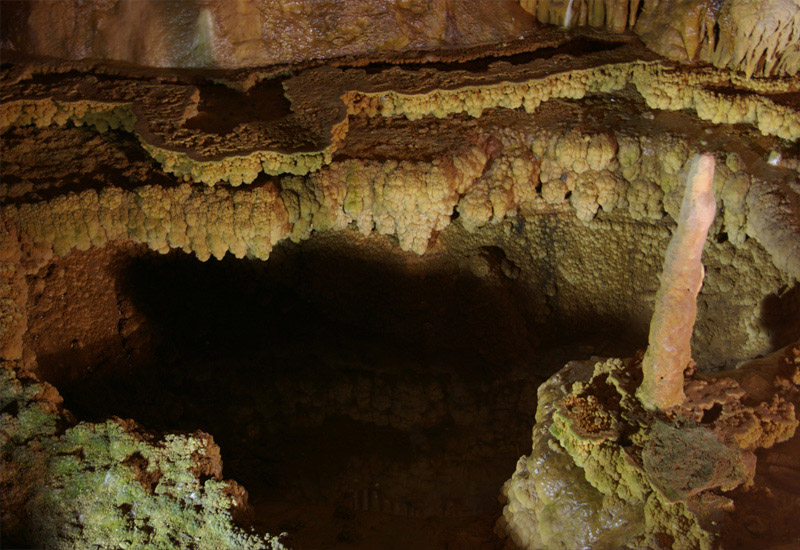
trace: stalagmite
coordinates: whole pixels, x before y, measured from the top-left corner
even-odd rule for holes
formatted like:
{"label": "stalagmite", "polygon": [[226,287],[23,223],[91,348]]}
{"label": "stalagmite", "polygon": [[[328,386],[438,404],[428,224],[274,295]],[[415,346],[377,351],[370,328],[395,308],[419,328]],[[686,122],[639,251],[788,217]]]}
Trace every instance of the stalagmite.
{"label": "stalagmite", "polygon": [[676,231],[668,246],[649,335],[649,345],[643,361],[644,380],[637,393],[645,407],[664,409],[681,404],[684,398],[683,385],[684,372],[691,360],[691,339],[697,312],[697,296],[702,285],[704,270],[701,260],[704,244],[716,211],[716,203],[712,191],[715,162],[713,155],[705,154],[694,157],[689,173]]}

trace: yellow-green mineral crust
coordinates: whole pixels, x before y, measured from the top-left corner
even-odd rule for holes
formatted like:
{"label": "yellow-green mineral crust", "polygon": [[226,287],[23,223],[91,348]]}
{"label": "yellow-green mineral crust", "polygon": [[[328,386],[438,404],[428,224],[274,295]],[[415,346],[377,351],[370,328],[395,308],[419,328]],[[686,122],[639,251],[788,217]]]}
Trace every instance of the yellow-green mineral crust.
{"label": "yellow-green mineral crust", "polygon": [[[774,394],[765,401],[754,399],[737,383],[737,370],[709,376],[694,374],[686,380],[686,401],[669,416],[644,410],[634,393],[640,381],[641,357],[626,360],[597,358],[583,362],[571,362],[540,387],[532,454],[520,459],[515,473],[502,490],[508,502],[496,529],[520,548],[636,548],[715,549],[720,533],[726,529],[720,515],[737,504],[727,495],[732,489],[752,484],[757,465],[754,451],[792,438],[798,425],[795,410],[797,394],[789,382],[797,371],[798,346],[787,348],[752,367],[772,382]],[[711,421],[706,413],[713,408],[719,415]]]}
{"label": "yellow-green mineral crust", "polygon": [[[147,433],[133,422],[115,418],[99,423],[75,423],[61,407],[61,400],[54,388],[27,375],[21,377],[11,368],[0,368],[0,445],[2,449],[2,484],[9,489],[3,491],[4,539],[30,540],[36,547],[62,549],[94,547],[105,548],[279,549],[284,547],[277,538],[263,537],[237,527],[234,516],[247,513],[247,494],[237,483],[222,479],[219,449],[207,433],[169,434],[159,438]],[[22,516],[9,512],[24,509]]]}

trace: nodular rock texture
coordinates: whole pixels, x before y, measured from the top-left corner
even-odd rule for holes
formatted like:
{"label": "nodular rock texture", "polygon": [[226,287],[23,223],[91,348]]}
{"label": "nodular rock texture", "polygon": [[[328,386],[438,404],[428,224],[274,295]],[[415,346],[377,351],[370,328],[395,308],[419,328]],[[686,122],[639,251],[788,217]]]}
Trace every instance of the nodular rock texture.
{"label": "nodular rock texture", "polygon": [[584,25],[603,28],[616,32],[633,31],[652,50],[670,59],[688,63],[700,61],[742,72],[748,77],[796,75],[800,69],[800,3],[796,0],[726,0],[719,2],[704,0],[673,1],[649,0],[614,1],[609,0],[521,0],[519,4],[542,22],[567,27]]}

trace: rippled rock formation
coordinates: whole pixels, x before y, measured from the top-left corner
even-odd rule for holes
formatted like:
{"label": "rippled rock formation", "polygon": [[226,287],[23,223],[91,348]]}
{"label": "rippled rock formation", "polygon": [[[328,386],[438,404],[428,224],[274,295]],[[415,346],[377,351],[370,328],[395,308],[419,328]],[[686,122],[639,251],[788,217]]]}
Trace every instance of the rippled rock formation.
{"label": "rippled rock formation", "polygon": [[648,0],[615,1],[587,0],[521,0],[520,4],[541,22],[565,26],[588,26],[605,28],[616,32],[633,31],[649,48],[668,58],[686,63],[701,61],[720,67],[743,72],[749,77],[755,74],[762,76],[795,75],[800,71],[800,4],[795,0],[726,0],[718,3],[702,0],[680,1]]}

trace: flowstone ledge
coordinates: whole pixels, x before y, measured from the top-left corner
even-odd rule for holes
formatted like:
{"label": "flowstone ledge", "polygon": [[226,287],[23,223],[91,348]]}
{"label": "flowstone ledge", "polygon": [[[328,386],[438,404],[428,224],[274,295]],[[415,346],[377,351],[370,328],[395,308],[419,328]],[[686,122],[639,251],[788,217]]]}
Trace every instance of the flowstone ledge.
{"label": "flowstone ledge", "polygon": [[[29,61],[10,62],[0,89],[0,133],[21,126],[90,126],[99,132],[124,131],[135,135],[142,149],[168,173],[183,180],[213,185],[224,182],[234,186],[254,183],[260,175],[310,175],[330,164],[347,139],[351,120],[361,115],[386,118],[401,116],[413,121],[429,117],[445,118],[463,112],[476,119],[489,109],[523,109],[530,114],[549,101],[560,98],[580,99],[594,94],[618,92],[631,84],[653,110],[694,110],[699,118],[717,123],[756,125],[761,133],[792,141],[800,140],[800,115],[793,101],[782,100],[798,92],[796,78],[748,80],[729,71],[709,68],[689,69],[659,59],[632,37],[608,36],[587,31],[561,32],[538,43],[526,44],[522,52],[512,49],[487,67],[442,63],[443,68],[408,70],[401,65],[375,71],[327,66],[295,69],[297,74],[288,78],[251,75],[255,82],[245,91],[234,90],[239,84],[233,74],[212,83],[206,78],[187,79],[175,73],[142,73],[133,77],[108,74],[107,66],[77,67],[66,74]],[[261,108],[248,112],[248,104],[258,104]],[[228,120],[213,113],[227,110]],[[589,53],[575,56],[575,51],[587,48]]]}

